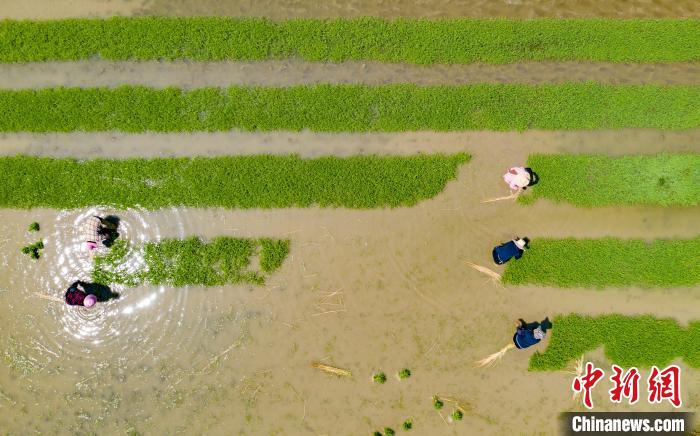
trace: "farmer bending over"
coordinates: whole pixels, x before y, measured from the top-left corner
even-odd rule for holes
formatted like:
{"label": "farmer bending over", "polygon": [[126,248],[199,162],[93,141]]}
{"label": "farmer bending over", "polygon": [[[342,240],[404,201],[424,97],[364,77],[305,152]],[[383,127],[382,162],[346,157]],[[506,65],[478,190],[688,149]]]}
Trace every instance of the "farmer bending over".
{"label": "farmer bending over", "polygon": [[100,244],[107,245],[116,237],[116,225],[108,220],[97,216],[92,216],[85,221],[83,228],[86,247],[91,254],[95,254]]}
{"label": "farmer bending over", "polygon": [[537,175],[530,168],[524,167],[512,167],[505,173],[503,177],[505,181],[509,186],[511,190],[516,191],[526,190],[528,186],[535,185],[539,179]]}
{"label": "farmer bending over", "polygon": [[518,259],[522,257],[524,250],[528,248],[529,240],[526,238],[522,238],[516,237],[516,238],[500,245],[494,248],[492,252],[493,258],[496,264],[500,265],[508,261],[512,258]]}
{"label": "farmer bending over", "polygon": [[519,319],[516,325],[516,331],[513,337],[513,341],[517,349],[522,349],[527,348],[540,342],[546,334],[547,330],[552,328],[552,325],[547,316],[543,321],[539,322],[526,323],[523,319]]}
{"label": "farmer bending over", "polygon": [[67,304],[73,306],[75,305],[80,306],[91,307],[95,305],[97,301],[97,297],[92,294],[88,294],[85,290],[85,283],[81,281],[76,281],[68,288],[65,294],[65,300]]}

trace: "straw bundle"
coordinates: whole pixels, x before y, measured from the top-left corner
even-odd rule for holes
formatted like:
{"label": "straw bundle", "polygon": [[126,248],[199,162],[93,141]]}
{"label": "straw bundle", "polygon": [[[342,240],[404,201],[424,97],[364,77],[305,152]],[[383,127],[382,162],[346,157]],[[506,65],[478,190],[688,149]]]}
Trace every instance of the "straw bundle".
{"label": "straw bundle", "polygon": [[498,362],[508,351],[515,348],[515,345],[511,343],[504,347],[499,351],[488,356],[474,363],[478,367],[482,367],[491,366]]}
{"label": "straw bundle", "polygon": [[352,375],[351,371],[336,367],[335,367],[317,362],[312,362],[311,367],[315,368],[334,375],[345,377],[349,377]]}

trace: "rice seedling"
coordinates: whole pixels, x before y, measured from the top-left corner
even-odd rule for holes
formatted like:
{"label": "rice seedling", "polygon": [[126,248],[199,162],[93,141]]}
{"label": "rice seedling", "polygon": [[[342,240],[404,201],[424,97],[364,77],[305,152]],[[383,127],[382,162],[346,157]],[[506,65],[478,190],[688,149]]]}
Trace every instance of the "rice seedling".
{"label": "rice seedling", "polygon": [[380,384],[384,384],[387,380],[387,378],[384,372],[379,372],[373,376],[373,381],[376,383]]}
{"label": "rice seedling", "polygon": [[694,368],[700,368],[700,321],[691,322],[687,328],[681,328],[676,320],[656,318],[650,315],[628,316],[617,314],[597,316],[597,317],[570,314],[556,317],[547,348],[532,355],[529,369],[541,371],[564,370],[586,353],[603,347],[607,359],[623,367],[647,368],[655,365],[659,367],[666,366],[677,358],[683,358],[686,364]]}
{"label": "rice seedling", "polygon": [[40,224],[37,222],[32,222],[28,227],[28,232],[38,232],[40,229]]}
{"label": "rice seedling", "polygon": [[391,428],[388,427],[384,428],[384,435],[387,436],[393,436],[395,435],[395,431]]}
{"label": "rice seedling", "polygon": [[405,368],[401,370],[400,370],[397,375],[399,379],[406,379],[410,377],[411,376],[411,372],[409,369]]}
{"label": "rice seedling", "polygon": [[26,246],[21,249],[22,253],[27,255],[32,259],[36,260],[40,258],[40,252],[44,247],[43,241],[39,241],[32,244]]}
{"label": "rice seedling", "polygon": [[[469,154],[459,153],[451,155],[442,155],[323,157],[315,159],[303,159],[294,155],[256,155],[248,156],[109,160],[99,159],[85,161],[27,156],[0,156],[0,171],[5,175],[0,190],[0,207],[13,208],[51,207],[56,208],[77,208],[98,204],[122,208],[139,207],[154,209],[175,206],[240,208],[329,207],[366,208],[410,206],[440,193],[448,181],[456,177],[458,167],[470,160]],[[262,243],[267,248],[261,261],[263,268],[273,268],[286,253],[287,247],[283,242],[266,241]]]}
{"label": "rice seedling", "polygon": [[700,283],[700,242],[700,238],[684,240],[625,240],[613,238],[591,239],[535,239],[531,242],[529,251],[516,262],[507,263],[502,282],[509,284],[533,284],[566,288],[575,287],[597,288],[638,286],[646,288],[659,287],[683,287],[694,286]]}
{"label": "rice seedling", "polygon": [[436,396],[434,397],[433,398],[433,405],[436,410],[442,409],[444,407],[444,403]]}
{"label": "rice seedling", "polygon": [[158,89],[139,86],[123,86],[115,88],[57,88],[0,90],[0,132],[60,132],[83,131],[161,132],[228,131],[233,129],[252,131],[374,132],[491,130],[498,131],[604,129],[636,128],[685,129],[700,127],[700,86],[638,85],[614,85],[586,82],[577,83],[529,85],[523,84],[478,84],[459,86],[422,86],[411,84],[372,86],[365,85],[327,84],[280,87],[244,87],[183,89],[175,88]]}
{"label": "rice seedling", "polygon": [[412,429],[413,428],[413,424],[412,419],[407,419],[403,422],[402,427],[404,431],[408,431]]}
{"label": "rice seedling", "polygon": [[700,59],[700,24],[695,20],[653,19],[636,20],[592,19],[457,19],[447,20],[366,18],[350,19],[299,19],[276,21],[260,18],[184,17],[114,17],[107,19],[73,19],[42,21],[0,21],[0,62],[25,62],[55,60],[103,59],[118,60],[163,60],[182,59],[203,61],[232,60],[296,59],[337,62],[355,60],[422,64],[489,63],[508,63],[527,60],[540,61],[685,62]]}
{"label": "rice seedling", "polygon": [[540,198],[545,198],[558,202],[566,202],[585,207],[619,205],[700,206],[700,154],[665,154],[615,157],[599,155],[546,155],[538,154],[530,155],[527,164],[536,170],[541,180],[533,190],[527,195],[520,196],[520,202],[531,203]]}
{"label": "rice seedling", "polygon": [[457,421],[461,421],[463,418],[463,412],[462,412],[459,410],[455,410],[452,414],[452,416],[453,420]]}

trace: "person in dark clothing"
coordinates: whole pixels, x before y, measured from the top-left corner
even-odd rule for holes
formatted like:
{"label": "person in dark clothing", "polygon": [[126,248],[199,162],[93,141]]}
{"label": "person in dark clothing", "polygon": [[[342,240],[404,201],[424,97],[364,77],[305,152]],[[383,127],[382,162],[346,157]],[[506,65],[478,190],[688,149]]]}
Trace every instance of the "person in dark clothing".
{"label": "person in dark clothing", "polygon": [[547,330],[552,328],[552,324],[547,316],[543,321],[539,322],[526,323],[523,319],[519,320],[513,339],[516,348],[521,349],[527,348],[540,342],[546,334]]}
{"label": "person in dark clothing", "polygon": [[70,285],[65,294],[65,300],[68,305],[76,306],[81,306],[90,307],[94,306],[97,301],[97,297],[92,294],[88,294],[85,290],[85,283],[81,281],[77,281]]}
{"label": "person in dark clothing", "polygon": [[516,238],[500,245],[494,248],[492,252],[494,262],[499,265],[507,262],[512,258],[519,259],[523,254],[525,249],[527,249],[529,241],[527,238],[522,238],[516,237]]}

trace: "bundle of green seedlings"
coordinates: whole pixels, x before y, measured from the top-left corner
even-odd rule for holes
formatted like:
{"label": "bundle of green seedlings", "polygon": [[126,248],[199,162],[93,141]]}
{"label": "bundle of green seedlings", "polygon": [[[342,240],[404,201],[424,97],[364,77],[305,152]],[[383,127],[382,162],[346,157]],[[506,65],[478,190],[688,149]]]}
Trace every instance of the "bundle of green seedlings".
{"label": "bundle of green seedlings", "polygon": [[28,232],[38,232],[40,229],[40,224],[37,222],[32,222],[28,227]]}
{"label": "bundle of green seedlings", "polygon": [[547,349],[543,352],[538,352],[532,355],[529,366],[531,370],[545,371],[562,370],[588,352],[604,347],[605,355],[610,361],[623,367],[634,367],[647,368],[653,365],[660,367],[668,365],[676,358],[683,358],[686,364],[694,368],[700,368],[700,321],[691,322],[687,328],[683,328],[674,319],[659,319],[650,315],[638,316],[628,316],[616,314],[593,317],[573,314],[556,317],[553,321],[553,328]]}
{"label": "bundle of green seedlings", "polygon": [[39,241],[32,244],[30,244],[22,248],[21,251],[22,253],[27,255],[31,258],[36,260],[40,258],[40,252],[44,247],[43,241]]}
{"label": "bundle of green seedlings", "polygon": [[[156,242],[147,242],[144,246],[136,248],[143,257],[144,266],[139,271],[130,271],[128,263],[124,261],[129,258],[130,248],[124,240],[116,242],[107,255],[95,257],[92,281],[105,285],[118,284],[134,287],[142,284],[163,285],[178,287],[188,285],[214,286],[239,283],[264,284],[265,277],[280,267],[289,252],[289,240],[249,239],[218,237],[206,242],[196,236],[183,240],[167,239]],[[257,270],[251,268],[251,261],[255,256],[258,260],[259,266]]]}
{"label": "bundle of green seedlings", "polygon": [[411,84],[398,84],[381,86],[329,84],[282,87],[255,87],[203,88],[188,90],[176,88],[157,89],[138,86],[125,86],[114,88],[61,88],[0,90],[0,132],[68,132],[72,131],[177,132],[242,130],[246,131],[307,130],[318,132],[372,132],[492,130],[499,131],[626,128],[686,129],[700,127],[700,86],[612,85],[587,82],[580,83],[530,85],[520,84],[479,84],[459,86],[422,86]]}
{"label": "bundle of green seedlings", "polygon": [[459,166],[469,161],[470,155],[463,153],[442,155],[324,157],[313,159],[303,159],[295,155],[262,155],[215,157],[105,160],[99,159],[85,161],[26,156],[0,157],[0,171],[5,175],[0,190],[0,207],[31,208],[35,207],[76,208],[97,204],[108,205],[118,208],[140,207],[154,209],[175,206],[202,207],[257,208],[308,207],[312,206],[362,208],[411,206],[421,200],[433,197],[443,190],[447,182],[455,178]]}
{"label": "bundle of green seedlings", "polygon": [[700,25],[697,20],[537,19],[533,20],[491,19],[460,19],[446,20],[361,18],[357,19],[302,19],[275,21],[259,18],[229,18],[207,17],[169,18],[160,17],[128,18],[115,17],[108,19],[75,19],[48,21],[0,21],[0,62],[19,62],[86,59],[137,60],[187,59],[192,60],[255,60],[292,58],[313,61],[367,60],[421,64],[488,63],[507,63],[526,60],[543,61],[679,62],[700,60]]}
{"label": "bundle of green seedlings", "polygon": [[690,154],[666,154],[614,157],[599,155],[548,155],[538,154],[530,155],[527,164],[540,176],[540,181],[530,194],[519,197],[520,201],[530,203],[540,198],[546,198],[558,202],[566,202],[585,207],[631,204],[641,204],[667,206],[700,206],[700,154]]}
{"label": "bundle of green seedlings", "polygon": [[700,285],[700,238],[684,240],[657,240],[649,241],[632,239],[628,240],[613,238],[591,239],[543,239],[535,238],[530,244],[530,248],[521,259],[508,263],[502,278],[502,282],[515,285],[532,284],[559,287],[578,287],[595,288],[636,286],[645,288],[662,287],[687,287]]}

